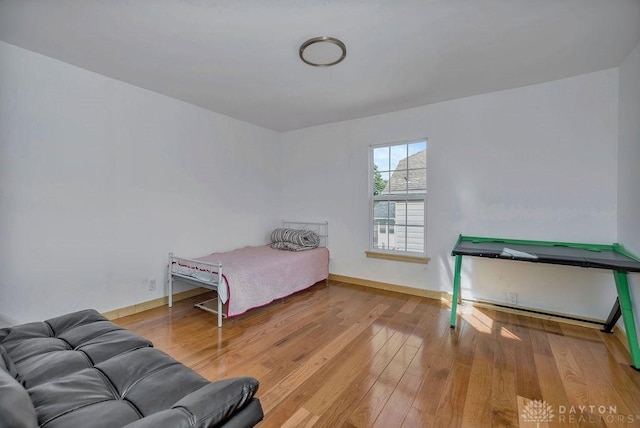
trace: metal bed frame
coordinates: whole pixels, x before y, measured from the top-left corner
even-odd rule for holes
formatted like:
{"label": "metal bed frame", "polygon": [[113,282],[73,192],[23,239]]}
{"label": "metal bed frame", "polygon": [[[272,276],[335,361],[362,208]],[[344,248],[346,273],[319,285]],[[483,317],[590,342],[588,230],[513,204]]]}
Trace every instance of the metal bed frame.
{"label": "metal bed frame", "polygon": [[[197,303],[193,306],[209,312],[217,315],[217,327],[222,328],[222,318],[226,318],[223,309],[223,304],[218,293],[218,288],[219,284],[223,284],[223,267],[221,263],[211,263],[190,259],[175,257],[173,253],[169,253],[168,266],[168,282],[169,288],[168,307],[172,307],[173,303],[173,284],[174,280],[178,280],[186,282],[190,284],[209,289],[216,292],[216,298]],[[315,232],[320,238],[320,242],[319,247],[328,247],[328,222],[309,222],[289,221],[283,220],[281,227],[300,230],[309,230]],[[172,267],[174,263],[202,273],[207,273],[212,275],[213,281],[205,281],[186,274],[172,271]],[[216,310],[205,305],[215,300],[217,304]]]}
{"label": "metal bed frame", "polygon": [[[188,283],[209,289],[216,292],[216,298],[207,300],[196,304],[194,306],[218,315],[218,327],[222,327],[222,318],[226,317],[223,313],[223,305],[221,300],[218,295],[218,285],[223,282],[222,267],[221,263],[214,264],[196,260],[176,257],[171,253],[169,253],[168,276],[169,286],[168,307],[172,307],[173,303],[173,283],[175,278]],[[211,282],[203,281],[191,276],[171,271],[174,263],[194,269],[211,274],[216,280]],[[217,300],[217,310],[212,309],[204,305],[213,300]]]}

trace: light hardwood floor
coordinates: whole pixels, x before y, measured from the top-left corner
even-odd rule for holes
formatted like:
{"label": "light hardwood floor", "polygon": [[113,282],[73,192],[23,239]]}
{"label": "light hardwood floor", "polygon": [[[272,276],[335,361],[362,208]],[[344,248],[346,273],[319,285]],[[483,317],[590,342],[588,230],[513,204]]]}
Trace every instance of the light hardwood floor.
{"label": "light hardwood floor", "polygon": [[159,348],[211,380],[242,375],[255,376],[260,382],[259,396],[266,416],[260,427],[433,427],[640,426],[640,373],[631,369],[628,353],[617,337],[588,328],[465,306],[461,309],[458,327],[453,331],[449,326],[449,307],[441,301],[330,281],[320,283],[307,290],[225,322],[223,329],[217,329],[215,315],[192,307],[202,296],[177,302],[172,309],[160,307],[114,321],[148,338]]}

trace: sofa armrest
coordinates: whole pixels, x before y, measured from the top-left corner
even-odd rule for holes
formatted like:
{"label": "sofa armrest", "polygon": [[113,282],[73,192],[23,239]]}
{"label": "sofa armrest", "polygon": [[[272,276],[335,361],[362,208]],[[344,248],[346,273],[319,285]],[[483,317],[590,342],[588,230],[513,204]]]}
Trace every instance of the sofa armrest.
{"label": "sofa armrest", "polygon": [[29,395],[22,385],[4,369],[0,369],[0,426],[4,427],[21,428],[38,428],[38,423],[36,412]]}
{"label": "sofa armrest", "polygon": [[250,377],[238,377],[227,379],[214,382],[186,396],[174,404],[173,408],[183,408],[194,415],[198,421],[202,420],[208,422],[203,426],[215,426],[228,419],[238,410],[245,406],[254,395],[258,389],[258,381]]}
{"label": "sofa armrest", "polygon": [[[223,424],[251,402],[258,388],[259,384],[256,379],[249,377],[237,377],[211,383],[189,394],[174,404],[171,409],[164,410],[145,417],[128,425],[127,428],[141,428],[162,426],[183,427],[217,427]],[[254,405],[250,407],[255,415],[255,424],[262,419],[262,408]]]}
{"label": "sofa armrest", "polygon": [[198,425],[194,422],[194,418],[183,409],[175,409],[173,408],[160,411],[137,420],[124,426],[124,428],[153,428],[160,427],[187,428],[202,427],[202,425]]}

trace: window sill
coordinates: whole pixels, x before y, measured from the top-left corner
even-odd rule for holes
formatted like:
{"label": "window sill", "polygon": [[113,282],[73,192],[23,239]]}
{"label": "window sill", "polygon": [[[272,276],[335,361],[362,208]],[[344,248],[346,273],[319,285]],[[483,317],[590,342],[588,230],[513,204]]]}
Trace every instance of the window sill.
{"label": "window sill", "polygon": [[369,251],[365,251],[366,256],[369,258],[385,259],[388,260],[405,262],[425,264],[428,264],[430,258],[422,256],[414,256],[399,254],[384,253],[380,252]]}

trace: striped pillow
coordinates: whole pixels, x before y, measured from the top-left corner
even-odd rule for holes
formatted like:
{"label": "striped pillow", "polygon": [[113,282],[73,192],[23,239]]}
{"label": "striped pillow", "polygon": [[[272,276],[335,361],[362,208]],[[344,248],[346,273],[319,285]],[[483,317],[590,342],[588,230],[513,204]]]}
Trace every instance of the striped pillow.
{"label": "striped pillow", "polygon": [[283,228],[278,228],[271,233],[272,248],[296,251],[306,250],[319,247],[320,242],[320,238],[317,233],[309,230],[302,230]]}

